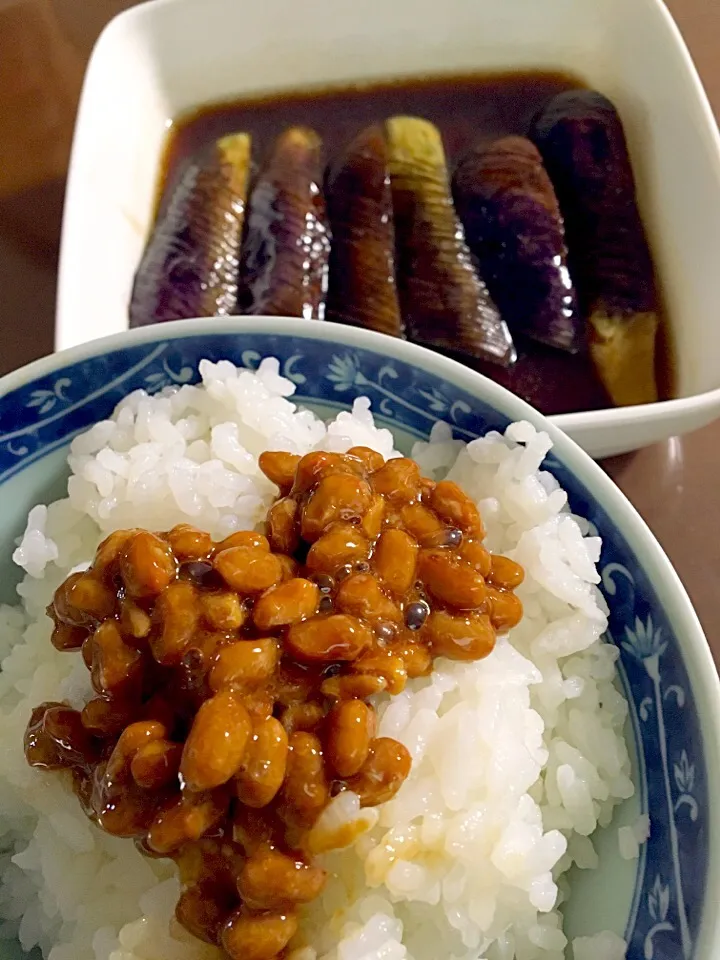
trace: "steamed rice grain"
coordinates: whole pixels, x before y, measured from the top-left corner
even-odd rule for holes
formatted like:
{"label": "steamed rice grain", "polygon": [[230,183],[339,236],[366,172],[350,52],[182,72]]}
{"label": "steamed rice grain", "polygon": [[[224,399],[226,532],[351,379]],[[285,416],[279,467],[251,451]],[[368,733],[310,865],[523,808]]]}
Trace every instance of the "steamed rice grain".
{"label": "steamed rice grain", "polygon": [[[592,870],[599,862],[590,836],[633,791],[623,729],[628,706],[614,684],[617,649],[602,642],[608,612],[597,586],[600,543],[568,509],[566,494],[540,466],[552,443],[527,422],[463,445],[444,423],[434,426],[429,443],[418,443],[412,453],[429,476],[449,475],[477,501],[488,531],[487,546],[522,563],[527,576],[519,591],[526,617],[486,660],[471,664],[437,660],[432,676],[411,681],[402,695],[376,698],[381,735],[401,739],[413,755],[412,773],[395,798],[366,819],[368,830],[351,849],[322,856],[331,875],[327,888],[307,912],[293,960],[556,960],[565,956],[559,881],[572,864]],[[164,529],[188,521],[219,537],[260,524],[277,491],[257,468],[257,456],[266,449],[344,451],[360,443],[393,457],[393,436],[375,425],[366,397],[328,425],[290,401],[295,386],[280,376],[278,362],[266,359],[255,373],[226,363],[201,362],[202,383],[150,396],[139,390],[122,401],[115,414],[72,441],[68,498],[33,510],[13,558],[25,571],[18,608],[0,608],[0,772],[3,860],[0,893],[0,938],[19,937],[25,950],[37,946],[52,960],[219,960],[220,951],[194,940],[173,919],[179,888],[172,862],[146,859],[129,842],[105,835],[85,818],[66,781],[28,768],[21,743],[32,705],[61,697],[78,706],[90,695],[87,673],[79,659],[54,652],[44,608],[71,569],[87,563],[102,536],[125,525]],[[612,933],[575,940],[575,960],[619,960],[626,944]],[[618,833],[623,855],[634,855],[650,829],[645,821]],[[323,828],[359,814],[339,805],[328,812]]]}

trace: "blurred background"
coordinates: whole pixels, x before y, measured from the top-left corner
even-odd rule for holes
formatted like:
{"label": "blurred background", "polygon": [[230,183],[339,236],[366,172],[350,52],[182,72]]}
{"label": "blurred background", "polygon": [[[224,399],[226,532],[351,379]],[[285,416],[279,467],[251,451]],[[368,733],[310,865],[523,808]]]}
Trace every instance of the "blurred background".
{"label": "blurred background", "polygon": [[97,36],[112,17],[133,4],[132,0],[0,0],[0,372],[5,372],[52,350],[57,261],[64,189],[75,118],[85,68]]}
{"label": "blurred background", "polygon": [[[106,22],[138,0],[0,0],[0,374],[52,350],[57,262],[65,181],[75,118],[84,71],[94,43]],[[665,548],[688,589],[720,663],[720,611],[716,598],[715,577],[720,568],[720,538],[715,531],[720,530],[720,421],[702,431],[603,464],[642,513]],[[720,0],[666,0],[688,43],[716,113],[720,117]],[[108,238],[97,237],[98,245]]]}

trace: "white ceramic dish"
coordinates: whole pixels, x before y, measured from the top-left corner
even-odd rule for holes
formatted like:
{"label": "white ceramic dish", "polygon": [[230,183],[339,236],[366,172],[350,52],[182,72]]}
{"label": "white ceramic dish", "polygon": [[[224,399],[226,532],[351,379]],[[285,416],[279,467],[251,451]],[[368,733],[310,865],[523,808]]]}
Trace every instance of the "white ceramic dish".
{"label": "white ceramic dish", "polygon": [[125,329],[131,282],[148,232],[163,143],[171,119],[200,104],[282,90],[394,77],[507,68],[553,68],[573,71],[614,100],[624,120],[637,177],[640,203],[664,289],[676,346],[678,399],[648,406],[563,415],[553,419],[595,458],[624,452],[700,427],[720,415],[720,274],[716,264],[720,243],[720,138],[707,99],[681,36],[661,0],[377,0],[313,0],[311,5],[283,0],[252,4],[229,0],[155,0],[122,14],[107,27],[93,54],[80,109],[68,189],[61,258],[56,347],[64,348]]}

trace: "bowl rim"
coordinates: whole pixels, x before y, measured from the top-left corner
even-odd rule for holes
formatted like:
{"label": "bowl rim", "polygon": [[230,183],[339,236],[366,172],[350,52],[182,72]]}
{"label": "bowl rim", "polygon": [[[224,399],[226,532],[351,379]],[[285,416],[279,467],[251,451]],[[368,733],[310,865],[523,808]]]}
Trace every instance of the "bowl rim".
{"label": "bowl rim", "polygon": [[[499,384],[461,364],[420,346],[367,330],[329,322],[318,325],[318,321],[283,317],[233,317],[182,320],[138,328],[98,339],[44,357],[0,378],[0,397],[79,362],[139,345],[197,337],[249,332],[311,340],[330,339],[340,347],[364,349],[430,372],[481,398],[513,420],[527,420],[550,435],[555,453],[621,530],[630,549],[642,562],[643,568],[667,614],[683,654],[702,731],[720,731],[720,679],[702,627],[682,581],[648,525],[615,483],[580,446],[547,418]],[[711,803],[709,817],[708,871],[705,898],[707,907],[720,901],[720,847],[714,837],[720,826],[720,811]],[[720,957],[720,912],[705,908],[696,945],[704,948],[703,958]],[[703,736],[703,748],[710,797],[720,790],[720,736]]]}

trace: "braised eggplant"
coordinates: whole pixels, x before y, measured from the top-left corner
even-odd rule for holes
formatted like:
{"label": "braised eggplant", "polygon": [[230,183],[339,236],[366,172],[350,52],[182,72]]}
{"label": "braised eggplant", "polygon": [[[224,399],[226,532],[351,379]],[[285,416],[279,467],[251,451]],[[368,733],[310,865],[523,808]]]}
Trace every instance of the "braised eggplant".
{"label": "braised eggplant", "polygon": [[509,136],[475,148],[458,165],[453,180],[453,195],[470,250],[476,257],[490,294],[513,333],[522,333],[544,344],[574,353],[583,346],[583,326],[568,268],[564,225],[554,190],[536,147],[524,137]]}
{"label": "braised eggplant", "polygon": [[309,319],[324,319],[331,241],[322,189],[322,143],[316,132],[302,127],[291,127],[284,131],[276,140],[252,187],[247,218],[247,229],[242,248],[237,312],[241,314],[294,316]]}
{"label": "braised eggplant", "polygon": [[156,222],[135,277],[129,312],[131,327],[178,319],[232,314],[237,307],[238,270],[251,158],[251,140],[246,133],[238,133],[218,140],[187,163]]}
{"label": "braised eggplant", "polygon": [[579,301],[589,321],[590,352],[599,375],[615,405],[650,403],[658,398],[655,368],[655,353],[658,325],[658,300],[653,263],[636,200],[635,183],[623,127],[612,102],[597,92],[575,89],[553,97],[534,119],[531,133],[555,187],[566,225],[570,270],[578,291]]}
{"label": "braised eggplant", "polygon": [[433,347],[456,351],[504,366],[511,364],[516,357],[511,335],[476,270],[452,201],[444,150],[440,133],[434,125],[422,119],[410,117],[395,117],[386,122],[389,147],[389,164],[395,221],[398,291],[408,338]]}
{"label": "braised eggplant", "polygon": [[[567,413],[673,395],[672,335],[657,289],[647,241],[640,222],[622,126],[611,104],[570,75],[531,71],[356,86],[211,105],[175,123],[163,158],[158,221],[139,269],[131,311],[133,325],[201,313],[270,313],[322,317],[416,340],[482,371],[547,413]],[[218,136],[233,130],[246,131],[242,178],[229,178],[242,203],[226,216],[215,192],[227,196],[218,158]],[[252,146],[255,194],[248,183]],[[455,170],[450,190],[447,169]]]}
{"label": "braised eggplant", "polygon": [[401,315],[395,276],[395,235],[390,178],[388,170],[388,145],[382,126],[374,125],[361,132],[330,169],[326,178],[326,200],[332,237],[326,319],[402,337],[404,328]]}

